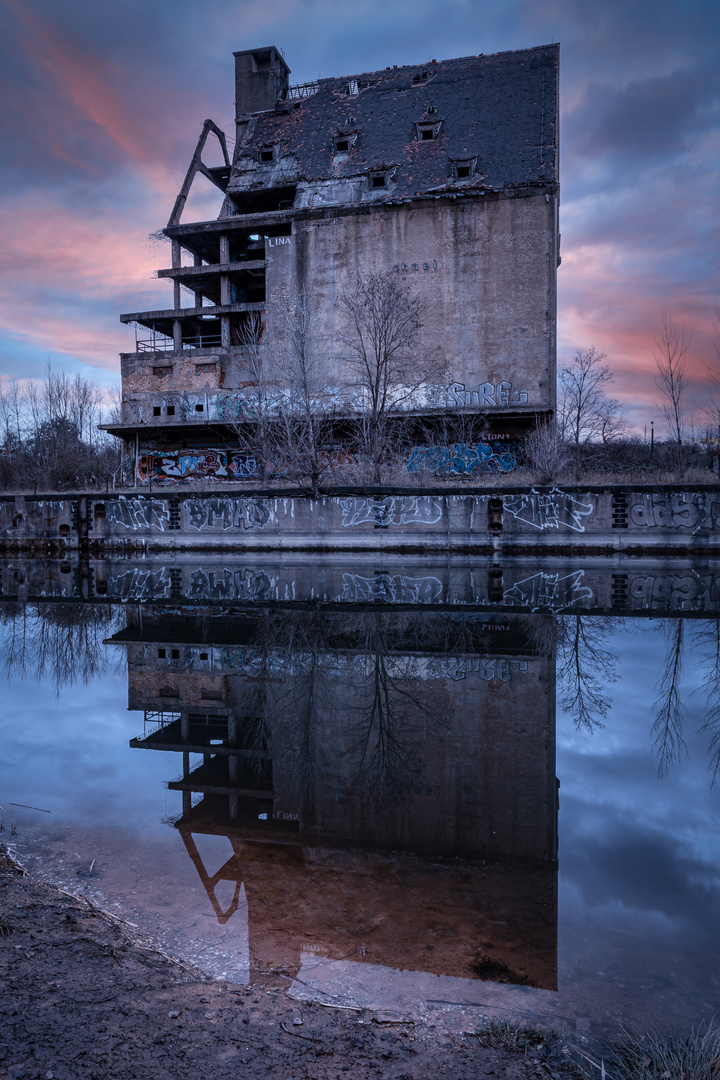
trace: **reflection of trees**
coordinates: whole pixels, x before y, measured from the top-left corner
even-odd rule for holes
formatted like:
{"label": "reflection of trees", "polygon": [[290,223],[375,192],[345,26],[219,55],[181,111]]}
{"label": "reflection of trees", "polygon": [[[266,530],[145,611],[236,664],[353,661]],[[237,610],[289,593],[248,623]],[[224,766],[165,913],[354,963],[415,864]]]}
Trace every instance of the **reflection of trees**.
{"label": "reflection of trees", "polygon": [[26,604],[3,605],[0,609],[0,643],[4,656],[4,667],[8,677],[33,678],[37,680],[51,679],[57,693],[64,687],[80,682],[87,683],[111,670],[119,670],[119,660],[104,649],[102,640],[125,622],[125,612],[106,605],[82,605],[55,603],[42,606]]}
{"label": "reflection of trees", "polygon": [[714,620],[698,627],[697,644],[706,650],[697,663],[704,676],[704,688],[706,696],[706,707],[704,723],[700,731],[709,735],[708,751],[710,759],[708,768],[711,773],[713,787],[720,774],[720,620]]}
{"label": "reflection of trees", "polygon": [[612,702],[607,688],[618,679],[615,668],[618,661],[618,655],[608,648],[606,642],[612,630],[612,619],[579,614],[557,617],[557,642],[558,658],[557,677],[562,706],[571,716],[576,726],[592,731],[602,725]]}
{"label": "reflection of trees", "polygon": [[[367,615],[363,621],[364,639],[358,644],[362,662],[351,680],[351,693],[355,703],[349,706],[352,752],[359,758],[355,780],[370,796],[385,803],[396,803],[409,796],[424,774],[425,763],[418,753],[417,745],[426,724],[436,726],[442,722],[439,713],[431,708],[428,701],[430,690],[418,670],[417,657],[392,651],[388,642],[397,638],[381,615]],[[403,629],[413,635],[415,620],[411,615]],[[397,623],[397,615],[391,622]]]}
{"label": "reflection of trees", "polygon": [[668,643],[659,680],[655,685],[658,695],[654,703],[656,713],[652,728],[654,739],[653,747],[656,753],[658,762],[658,776],[663,779],[672,765],[678,762],[686,748],[683,732],[687,711],[680,698],[680,684],[682,673],[685,625],[683,619],[664,620],[663,630]]}

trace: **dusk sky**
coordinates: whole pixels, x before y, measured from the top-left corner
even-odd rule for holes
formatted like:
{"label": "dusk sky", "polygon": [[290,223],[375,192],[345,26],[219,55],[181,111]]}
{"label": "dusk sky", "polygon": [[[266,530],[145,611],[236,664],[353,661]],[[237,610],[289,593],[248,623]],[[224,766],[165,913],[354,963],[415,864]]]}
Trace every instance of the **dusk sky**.
{"label": "dusk sky", "polygon": [[[615,390],[638,429],[660,419],[652,348],[662,305],[694,331],[691,352],[693,380],[689,399],[701,424],[720,287],[718,272],[718,152],[720,148],[720,6],[715,2],[536,0],[310,0],[115,0],[0,0],[2,183],[1,228],[0,380],[38,378],[46,362],[111,386],[119,377],[118,352],[134,349],[133,331],[117,322],[120,312],[171,306],[171,287],[155,279],[155,270],[169,264],[169,245],[147,237],[165,225],[205,117],[210,117],[233,136],[233,50],[276,44],[284,50],[293,83],[399,65],[561,42],[561,208],[562,264],[559,271],[559,361],[568,360],[576,349],[593,345],[607,354],[616,378]],[[183,219],[216,217],[219,202],[197,183]]]}

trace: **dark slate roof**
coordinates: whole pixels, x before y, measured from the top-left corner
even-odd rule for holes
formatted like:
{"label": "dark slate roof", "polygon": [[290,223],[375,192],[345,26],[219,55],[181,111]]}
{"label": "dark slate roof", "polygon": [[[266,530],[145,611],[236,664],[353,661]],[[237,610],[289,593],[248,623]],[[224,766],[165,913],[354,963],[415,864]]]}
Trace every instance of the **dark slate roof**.
{"label": "dark slate roof", "polygon": [[[351,77],[366,86],[355,95],[347,95],[348,77],[319,80],[316,92],[300,100],[280,102],[274,110],[258,114],[238,155],[237,165],[256,155],[261,145],[279,144],[280,161],[270,170],[259,165],[253,173],[233,171],[229,192],[275,186],[283,157],[298,181],[316,182],[351,178],[379,168],[395,168],[393,190],[377,192],[384,199],[412,198],[439,190],[497,189],[510,185],[557,183],[557,104],[559,45],[548,45],[524,50],[476,56],[374,72]],[[340,133],[358,133],[355,143],[346,161],[333,164],[333,139]],[[477,158],[474,180],[460,184],[453,180],[450,161]],[[417,141],[415,124],[443,122],[438,139]],[[427,79],[418,83],[412,80],[426,71]]]}

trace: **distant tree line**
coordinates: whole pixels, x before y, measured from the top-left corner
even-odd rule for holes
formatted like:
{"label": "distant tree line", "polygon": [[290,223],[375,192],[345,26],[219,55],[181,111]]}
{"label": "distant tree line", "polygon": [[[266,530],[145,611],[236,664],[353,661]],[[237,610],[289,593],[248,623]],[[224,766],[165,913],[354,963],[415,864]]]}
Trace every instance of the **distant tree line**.
{"label": "distant tree line", "polygon": [[104,407],[100,388],[79,374],[72,378],[48,364],[41,382],[22,385],[16,380],[0,386],[0,487],[5,490],[11,489],[61,491],[82,487],[104,486],[118,471],[120,460],[120,441],[98,429],[98,424],[116,419],[118,406]]}

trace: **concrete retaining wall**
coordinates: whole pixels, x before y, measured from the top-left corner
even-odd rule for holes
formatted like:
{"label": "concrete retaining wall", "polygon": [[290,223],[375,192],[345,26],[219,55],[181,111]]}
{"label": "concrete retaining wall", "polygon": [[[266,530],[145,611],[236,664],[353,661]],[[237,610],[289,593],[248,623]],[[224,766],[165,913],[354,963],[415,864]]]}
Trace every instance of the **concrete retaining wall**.
{"label": "concrete retaining wall", "polygon": [[684,551],[720,548],[720,486],[696,485],[685,487],[630,487],[539,489],[465,489],[452,494],[445,490],[403,490],[367,489],[360,492],[329,492],[315,499],[293,492],[247,493],[217,492],[78,494],[64,497],[0,496],[0,546],[12,550],[36,549],[40,545],[74,548],[165,550],[169,549],[302,550],[399,550],[425,552],[524,548],[624,551],[660,549]]}

